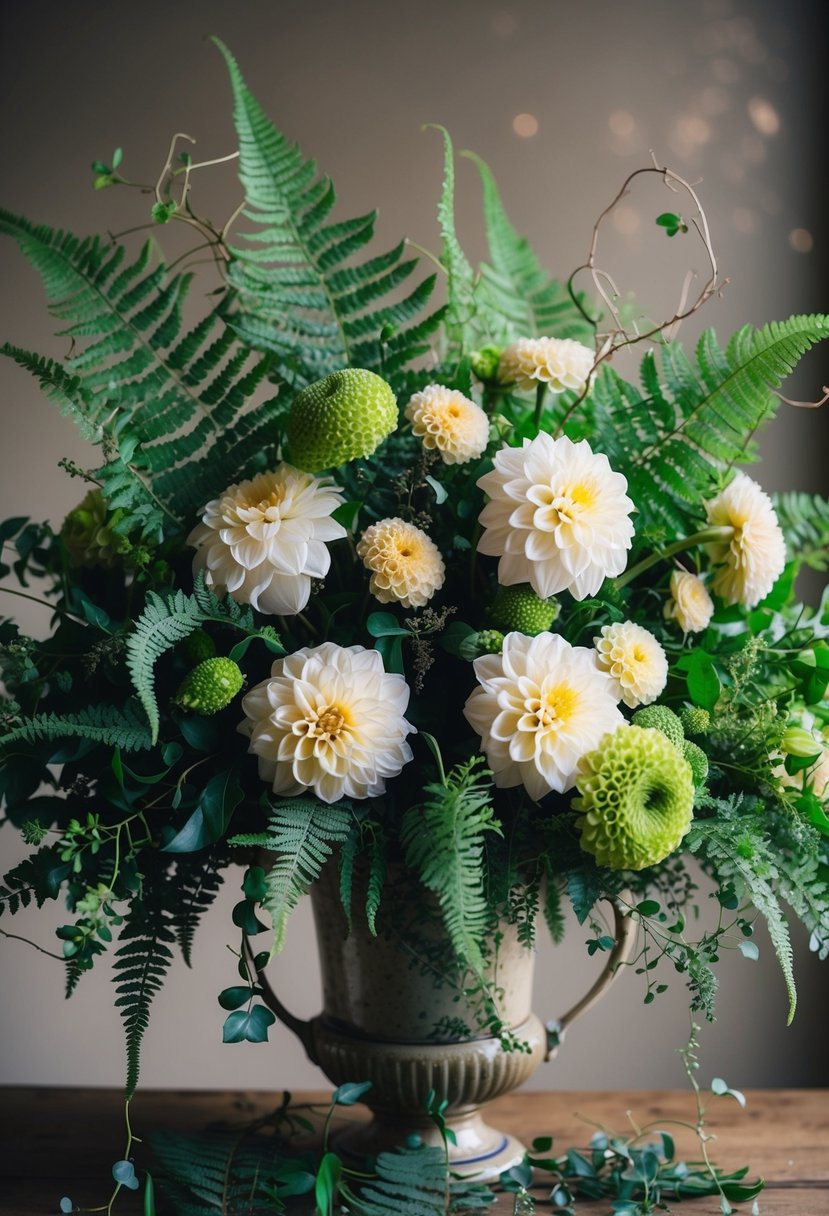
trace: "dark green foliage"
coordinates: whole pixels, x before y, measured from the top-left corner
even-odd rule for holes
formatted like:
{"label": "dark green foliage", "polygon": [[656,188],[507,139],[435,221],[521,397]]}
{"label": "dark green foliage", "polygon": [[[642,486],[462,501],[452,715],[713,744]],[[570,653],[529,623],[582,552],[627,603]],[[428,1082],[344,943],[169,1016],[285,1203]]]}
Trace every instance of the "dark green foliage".
{"label": "dark green foliage", "polygon": [[132,1096],[138,1083],[141,1043],[148,1024],[150,1006],[153,998],[162,985],[173,956],[170,946],[176,941],[171,913],[164,905],[164,893],[170,901],[170,889],[163,874],[154,883],[146,883],[142,900],[133,902],[119,938],[120,945],[116,952],[113,978],[118,996],[115,1002],[124,1022],[127,1051],[127,1069],[126,1092],[128,1098]]}
{"label": "dark green foliage", "polygon": [[779,522],[785,535],[789,557],[799,563],[821,572],[829,569],[829,500],[819,495],[792,492],[772,496]]}
{"label": "dark green foliage", "polygon": [[274,953],[282,949],[289,916],[310,885],[319,878],[323,866],[331,856],[334,845],[347,841],[353,822],[353,813],[349,803],[341,801],[331,806],[309,800],[283,800],[272,804],[266,832],[233,837],[229,843],[236,845],[251,845],[266,849],[275,854],[274,862],[266,877],[267,892],[262,902],[272,918],[274,934]]}
{"label": "dark green foliage", "polygon": [[486,833],[502,831],[492,808],[489,776],[479,755],[450,772],[445,783],[426,786],[427,801],[407,811],[401,827],[401,837],[407,862],[416,872],[425,886],[438,896],[446,929],[458,959],[480,973],[483,968],[482,942],[492,923],[492,913],[485,895],[483,862]]}
{"label": "dark green foliage", "polygon": [[225,877],[218,867],[219,861],[212,851],[205,856],[202,852],[197,855],[178,858],[174,881],[179,895],[173,913],[173,925],[179,947],[188,967],[192,965],[191,955],[194,934],[199,920],[215,899]]}
{"label": "dark green foliage", "polygon": [[120,748],[125,751],[134,751],[151,748],[153,740],[137,704],[130,700],[125,703],[123,710],[107,705],[94,705],[77,713],[60,715],[52,713],[36,715],[24,721],[16,728],[0,737],[0,749],[19,741],[31,742],[76,737]]}
{"label": "dark green foliage", "polygon": [[[274,1200],[274,1190],[279,1194],[279,1185],[273,1181],[280,1164],[275,1154],[273,1139],[268,1143],[261,1137],[246,1137],[244,1132],[217,1131],[195,1136],[182,1136],[169,1132],[156,1133],[150,1139],[152,1150],[162,1169],[161,1188],[177,1216],[254,1216],[283,1210]],[[298,1162],[288,1161],[286,1165],[298,1167],[294,1173],[308,1173]]]}
{"label": "dark green foliage", "polygon": [[606,454],[613,468],[627,475],[630,493],[640,512],[637,535],[648,529],[652,534],[679,535],[701,521],[700,501],[714,496],[725,472],[736,464],[756,460],[755,431],[777,411],[778,399],[774,391],[810,347],[829,335],[829,319],[821,316],[797,316],[756,329],[745,325],[722,351],[712,330],[705,331],[697,346],[695,364],[677,343],[666,343],[657,354],[649,352],[642,361],[642,392],[605,367],[597,377],[592,395],[596,409],[592,447]]}
{"label": "dark green foliage", "polygon": [[440,321],[440,312],[422,315],[434,285],[433,275],[411,290],[407,282],[418,262],[403,257],[404,243],[383,254],[355,263],[371,240],[376,216],[372,213],[350,220],[329,222],[336,198],[332,183],[276,129],[248,89],[230,52],[217,41],[228,66],[234,98],[234,115],[240,150],[239,172],[246,198],[245,217],[257,226],[237,238],[229,276],[238,293],[232,325],[249,345],[275,354],[274,376],[298,389],[348,365],[375,371],[394,383],[397,373],[428,349],[428,341]]}
{"label": "dark green foliage", "polygon": [[495,1197],[486,1186],[468,1181],[451,1180],[447,1174],[445,1155],[442,1148],[421,1145],[415,1148],[402,1148],[379,1154],[375,1167],[377,1177],[363,1184],[356,1193],[349,1189],[346,1194],[346,1209],[351,1216],[440,1216],[483,1209],[494,1203]]}

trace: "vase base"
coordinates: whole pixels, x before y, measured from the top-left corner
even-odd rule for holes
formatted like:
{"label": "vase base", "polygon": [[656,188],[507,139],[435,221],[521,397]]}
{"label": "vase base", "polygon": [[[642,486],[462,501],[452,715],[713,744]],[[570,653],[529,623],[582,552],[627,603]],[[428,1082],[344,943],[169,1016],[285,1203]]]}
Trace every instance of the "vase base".
{"label": "vase base", "polygon": [[[459,1176],[473,1178],[482,1182],[496,1181],[501,1173],[522,1161],[526,1151],[524,1146],[512,1136],[490,1126],[484,1120],[478,1107],[459,1110],[445,1116],[447,1128],[454,1132],[457,1143],[449,1145],[449,1162],[451,1171]],[[353,1160],[360,1160],[405,1144],[415,1135],[426,1144],[442,1146],[440,1134],[432,1121],[376,1109],[369,1123],[352,1123],[335,1133],[332,1143],[338,1153]]]}

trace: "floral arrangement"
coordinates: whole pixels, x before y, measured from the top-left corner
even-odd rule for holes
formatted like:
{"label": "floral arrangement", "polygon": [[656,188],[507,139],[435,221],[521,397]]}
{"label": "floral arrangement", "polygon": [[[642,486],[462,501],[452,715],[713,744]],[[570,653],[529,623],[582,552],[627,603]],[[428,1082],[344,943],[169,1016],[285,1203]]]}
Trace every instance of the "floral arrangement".
{"label": "floral arrangement", "polygon": [[[697,298],[663,323],[623,323],[618,297],[591,255],[564,286],[548,276],[507,218],[489,168],[479,159],[489,259],[474,271],[457,240],[453,207],[455,156],[446,132],[438,272],[420,280],[406,245],[367,255],[374,216],[331,220],[334,189],[269,122],[223,47],[232,82],[244,203],[221,229],[199,216],[191,194],[200,166],[173,145],[153,194],[152,224],[188,223],[211,253],[222,281],[202,319],[186,330],[181,309],[192,275],[165,263],[151,241],[135,257],[119,240],[81,239],[0,211],[0,225],[38,269],[70,352],[58,362],[6,344],[3,348],[102,451],[99,468],[64,467],[91,487],[59,528],[15,517],[0,525],[2,573],[54,608],[51,634],[38,641],[0,620],[0,787],[5,819],[33,848],[0,884],[0,912],[59,899],[68,910],[57,929],[69,994],[116,937],[116,999],[128,1036],[128,1097],[138,1082],[140,1039],[177,944],[187,962],[197,923],[234,863],[269,849],[273,864],[246,869],[233,932],[272,933],[259,965],[282,946],[290,913],[327,864],[337,865],[346,912],[380,926],[386,867],[403,862],[437,898],[464,983],[482,992],[480,1023],[511,1044],[485,973],[495,926],[507,919],[531,946],[539,911],[558,940],[566,898],[592,930],[591,953],[612,948],[596,904],[614,897],[640,922],[644,1000],[652,1002],[676,972],[687,980],[692,1008],[712,1015],[717,954],[731,943],[752,956],[755,918],[766,918],[795,1011],[792,957],[784,905],[809,927],[815,951],[829,952],[827,687],[829,612],[796,602],[794,581],[802,565],[825,571],[829,554],[829,502],[799,493],[770,497],[740,466],[756,460],[753,435],[779,408],[778,387],[804,351],[829,334],[829,317],[808,316],[739,331],[724,349],[709,330],[689,357],[674,338],[677,324],[722,288],[706,221],[694,189],[657,163],[640,171],[684,197],[691,212],[654,217],[669,237],[700,241],[711,275]],[[266,1039],[272,1018],[241,958],[242,981],[222,993],[226,1042]],[[713,928],[690,932],[694,859],[713,881],[721,912]],[[639,342],[645,351],[637,384],[614,371],[614,355]],[[97,187],[127,189],[120,154],[94,166]],[[439,273],[446,303],[429,306]]]}

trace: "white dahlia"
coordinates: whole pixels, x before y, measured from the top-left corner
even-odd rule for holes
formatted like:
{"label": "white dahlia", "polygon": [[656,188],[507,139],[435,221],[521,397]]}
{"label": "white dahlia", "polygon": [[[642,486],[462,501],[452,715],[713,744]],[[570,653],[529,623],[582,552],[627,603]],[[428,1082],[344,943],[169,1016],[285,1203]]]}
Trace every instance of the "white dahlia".
{"label": "white dahlia", "polygon": [[320,800],[330,804],[344,797],[360,799],[383,794],[386,778],[396,776],[413,757],[405,736],[415,729],[404,718],[410,692],[403,676],[386,673],[379,652],[354,645],[345,649],[327,641],[320,646],[304,648],[274,662],[270,677],[256,686],[243,698],[242,707],[246,717],[238,729],[250,739],[249,750],[258,756],[259,775],[280,795],[296,796],[311,788]]}
{"label": "white dahlia", "polygon": [[581,392],[589,381],[595,361],[595,351],[576,340],[540,337],[519,339],[505,349],[501,357],[498,370],[498,380],[505,385],[515,383],[520,389],[531,391],[542,383],[553,393],[561,393],[567,390]]}
{"label": "white dahlia", "polygon": [[283,463],[276,469],[232,486],[205,507],[201,523],[189,534],[187,544],[195,546],[194,571],[204,570],[208,585],[230,593],[238,602],[251,604],[254,608],[268,614],[289,615],[301,612],[309,600],[312,578],[323,578],[330,567],[330,556],[325,543],[346,536],[346,529],[330,517],[344,499],[341,492],[328,478],[319,478]]}
{"label": "white dahlia", "polygon": [[652,633],[631,621],[603,626],[599,637],[594,638],[598,666],[612,677],[616,694],[629,708],[652,703],[664,689],[668,675],[668,662],[664,649]]}
{"label": "white dahlia", "polygon": [[573,786],[579,760],[624,720],[618,708],[611,679],[596,666],[593,650],[572,646],[559,635],[544,632],[533,637],[513,632],[505,636],[501,653],[482,656],[473,662],[479,684],[466,701],[464,714],[479,736],[497,787],[523,786],[536,801],[553,790],[563,792]]}
{"label": "white dahlia", "polygon": [[460,464],[479,458],[486,449],[489,436],[489,421],[485,412],[474,402],[457,391],[438,384],[431,384],[413,395],[405,411],[405,416],[412,424],[414,434],[421,439],[425,448],[438,451],[445,464]]}
{"label": "white dahlia", "polygon": [[675,570],[672,574],[670,584],[671,597],[665,604],[664,613],[665,619],[675,619],[684,633],[700,632],[707,628],[715,607],[704,583],[697,575],[685,570]]}
{"label": "white dahlia", "polygon": [[707,507],[708,521],[713,526],[732,526],[735,532],[730,540],[711,544],[708,548],[713,563],[719,567],[712,581],[712,588],[728,604],[740,603],[752,609],[767,595],[784,568],[786,557],[785,540],[770,498],[757,483],[743,473],[738,473],[729,484]]}
{"label": "white dahlia", "polygon": [[397,602],[407,608],[424,606],[444,583],[445,566],[439,550],[427,534],[417,527],[395,517],[380,521],[366,529],[357,546],[357,552],[367,570],[371,572],[370,593],[382,603]]}
{"label": "white dahlia", "polygon": [[605,454],[594,454],[586,440],[574,443],[567,437],[554,439],[544,432],[520,448],[504,447],[494,457],[494,468],[476,483],[491,498],[478,519],[485,529],[477,548],[482,553],[499,557],[498,578],[503,586],[529,582],[538,596],[545,599],[567,589],[578,601],[596,593],[607,576],[616,576],[624,570],[634,531],[630,516],[635,504],[626,496],[627,479],[612,470]]}

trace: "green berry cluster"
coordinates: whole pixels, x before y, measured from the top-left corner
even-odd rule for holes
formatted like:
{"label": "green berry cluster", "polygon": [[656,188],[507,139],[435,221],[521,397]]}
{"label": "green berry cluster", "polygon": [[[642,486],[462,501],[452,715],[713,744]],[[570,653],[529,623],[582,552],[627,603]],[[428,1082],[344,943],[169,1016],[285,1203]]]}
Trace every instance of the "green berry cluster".
{"label": "green berry cluster", "polygon": [[234,661],[225,657],[218,657],[205,660],[187,674],[173,700],[183,708],[207,716],[214,714],[229,705],[241,689],[244,682],[243,673]]}

